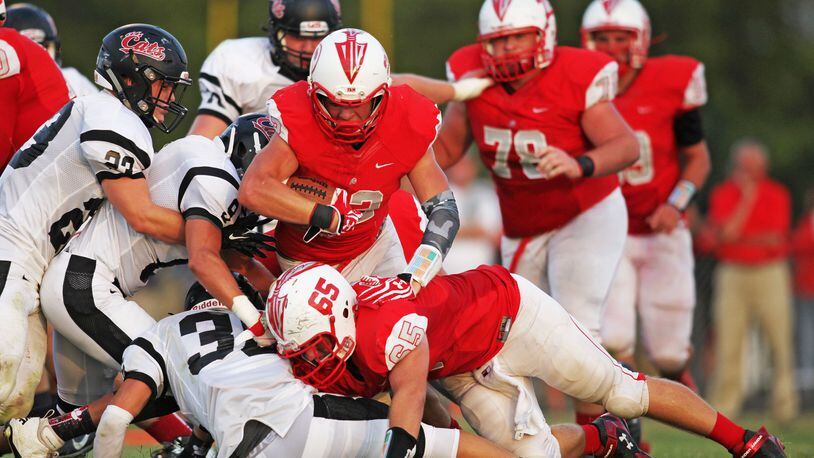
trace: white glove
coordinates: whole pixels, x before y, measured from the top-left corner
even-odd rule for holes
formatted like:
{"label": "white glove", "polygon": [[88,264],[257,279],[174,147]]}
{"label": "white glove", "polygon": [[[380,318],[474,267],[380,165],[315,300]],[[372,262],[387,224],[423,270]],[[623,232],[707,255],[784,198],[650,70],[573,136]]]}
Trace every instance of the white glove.
{"label": "white glove", "polygon": [[451,84],[454,91],[453,101],[457,101],[457,102],[469,100],[480,96],[483,91],[494,84],[493,80],[489,78],[464,78]]}

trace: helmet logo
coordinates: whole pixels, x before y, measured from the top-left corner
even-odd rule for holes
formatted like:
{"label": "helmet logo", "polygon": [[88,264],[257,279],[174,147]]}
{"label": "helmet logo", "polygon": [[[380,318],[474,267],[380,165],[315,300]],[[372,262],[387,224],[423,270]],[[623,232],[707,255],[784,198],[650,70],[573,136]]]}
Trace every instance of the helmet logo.
{"label": "helmet logo", "polygon": [[512,0],[492,0],[493,7],[495,12],[500,20],[502,21],[504,18],[510,4]]}
{"label": "helmet logo", "polygon": [[285,5],[283,0],[274,0],[272,4],[271,10],[273,15],[278,19],[282,19],[285,13]]}
{"label": "helmet logo", "polygon": [[363,63],[367,48],[367,43],[357,43],[357,36],[363,32],[355,29],[350,29],[343,31],[348,39],[344,42],[335,44],[343,70],[350,84],[353,84]]}
{"label": "helmet logo", "polygon": [[124,52],[125,54],[131,51],[137,54],[140,54],[156,60],[163,61],[165,58],[165,47],[159,46],[157,42],[151,42],[147,39],[142,39],[143,33],[141,32],[135,31],[127,33],[122,39],[120,51]]}
{"label": "helmet logo", "polygon": [[273,136],[279,129],[279,122],[275,119],[273,119],[267,116],[263,116],[256,119],[251,122],[255,130],[263,134],[267,141],[270,141]]}
{"label": "helmet logo", "polygon": [[607,14],[611,14],[613,9],[618,5],[619,1],[620,0],[602,0],[602,5],[605,10]]}

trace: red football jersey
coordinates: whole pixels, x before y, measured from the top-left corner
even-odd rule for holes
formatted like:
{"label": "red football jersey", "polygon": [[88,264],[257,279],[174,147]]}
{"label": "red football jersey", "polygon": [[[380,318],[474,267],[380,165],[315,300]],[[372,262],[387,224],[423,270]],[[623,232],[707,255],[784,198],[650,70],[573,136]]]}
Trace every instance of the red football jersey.
{"label": "red football jersey", "polygon": [[392,195],[389,206],[389,214],[401,243],[405,259],[410,260],[420,244],[423,237],[424,227],[426,220],[420,205],[411,193],[403,190],[398,190]]}
{"label": "red football jersey", "polygon": [[484,266],[459,274],[435,277],[414,299],[396,300],[377,306],[359,304],[356,320],[357,345],[343,378],[329,390],[343,394],[369,397],[387,389],[387,378],[390,370],[425,337],[430,346],[429,380],[473,371],[485,364],[499,352],[508,336],[509,329],[518,312],[520,295],[516,281],[506,269],[500,266]]}
{"label": "red football jersey", "polygon": [[61,71],[45,49],[13,29],[6,27],[0,29],[0,121],[0,171],[4,168],[12,156],[34,133],[38,128],[69,101],[68,88]]}
{"label": "red football jersey", "polygon": [[635,131],[640,143],[640,157],[636,163],[621,173],[622,189],[627,203],[629,222],[629,234],[644,234],[652,232],[646,220],[668,197],[680,177],[679,153],[674,130],[674,122],[677,117],[706,103],[707,97],[703,64],[689,57],[677,56],[650,57],[631,85],[623,94],[617,96],[614,102],[619,112]]}
{"label": "red football jersey", "polygon": [[362,212],[360,223],[350,232],[334,237],[319,236],[307,244],[302,240],[305,227],[282,223],[276,227],[277,248],[284,256],[301,261],[314,260],[329,263],[339,263],[352,259],[366,250],[374,243],[388,211],[388,203],[391,196],[399,188],[401,178],[411,171],[420,158],[425,154],[435,139],[440,122],[440,112],[432,102],[407,86],[390,87],[390,97],[377,127],[358,151],[348,145],[334,143],[319,127],[313,113],[306,82],[299,82],[276,92],[268,104],[270,116],[280,121],[280,135],[292,148],[300,165],[295,175],[319,178],[350,192],[352,207]]}
{"label": "red football jersey", "polygon": [[[470,129],[479,149],[482,160],[494,178],[501,209],[505,234],[513,238],[537,235],[561,227],[611,193],[619,184],[616,176],[571,180],[565,177],[547,180],[535,169],[537,161],[532,154],[550,145],[557,147],[576,157],[590,149],[591,145],[581,130],[580,120],[583,112],[598,102],[612,100],[617,78],[617,66],[609,56],[596,52],[566,47],[557,47],[554,61],[517,91],[509,92],[504,85],[495,85],[483,92],[481,96],[466,103]],[[446,62],[450,79],[457,79],[475,69],[482,68],[481,45],[475,44],[459,49]]]}

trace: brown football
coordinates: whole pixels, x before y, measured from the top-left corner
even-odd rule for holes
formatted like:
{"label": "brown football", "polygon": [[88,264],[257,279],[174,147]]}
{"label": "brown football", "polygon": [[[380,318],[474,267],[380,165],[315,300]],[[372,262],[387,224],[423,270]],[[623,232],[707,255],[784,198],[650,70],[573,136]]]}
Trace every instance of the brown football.
{"label": "brown football", "polygon": [[324,180],[316,178],[300,176],[292,176],[287,181],[287,185],[293,190],[312,201],[330,206],[335,191],[335,187],[330,185]]}

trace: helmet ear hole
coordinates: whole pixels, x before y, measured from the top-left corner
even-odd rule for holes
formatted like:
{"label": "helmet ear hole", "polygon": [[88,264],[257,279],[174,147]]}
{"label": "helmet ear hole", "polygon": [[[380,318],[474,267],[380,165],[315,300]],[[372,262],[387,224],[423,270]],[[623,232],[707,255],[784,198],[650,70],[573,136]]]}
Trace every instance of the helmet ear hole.
{"label": "helmet ear hole", "polygon": [[344,318],[348,318],[349,316],[349,310],[346,306],[343,311],[343,316]]}

